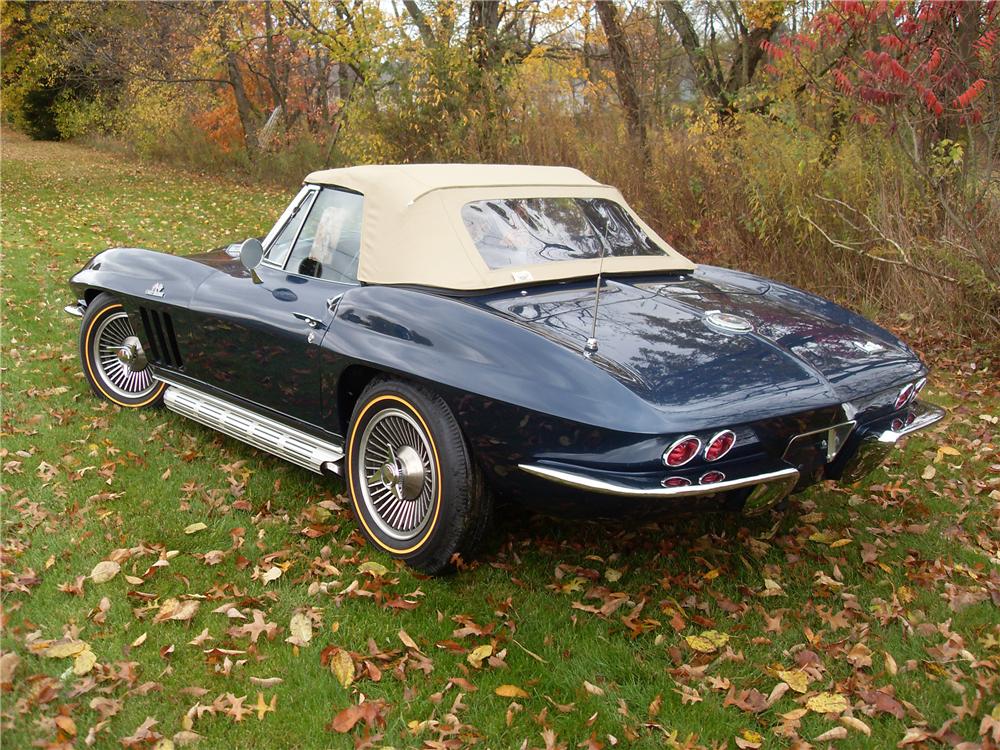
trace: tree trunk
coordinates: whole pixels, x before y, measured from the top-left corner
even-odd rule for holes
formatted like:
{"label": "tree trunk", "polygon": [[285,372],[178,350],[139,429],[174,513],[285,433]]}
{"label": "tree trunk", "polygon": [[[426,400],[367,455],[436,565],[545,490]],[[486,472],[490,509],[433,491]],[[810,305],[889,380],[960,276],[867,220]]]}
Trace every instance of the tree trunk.
{"label": "tree trunk", "polygon": [[251,156],[255,155],[259,149],[257,113],[247,94],[241,71],[240,71],[237,57],[234,52],[230,51],[226,53],[226,64],[229,83],[233,90],[239,116],[244,134],[245,145]]}
{"label": "tree trunk", "polygon": [[596,9],[607,38],[610,55],[617,83],[618,94],[624,110],[628,132],[644,163],[650,162],[646,138],[643,111],[637,87],[637,83],[633,58],[623,31],[619,23],[617,6],[610,0],[596,0]]}

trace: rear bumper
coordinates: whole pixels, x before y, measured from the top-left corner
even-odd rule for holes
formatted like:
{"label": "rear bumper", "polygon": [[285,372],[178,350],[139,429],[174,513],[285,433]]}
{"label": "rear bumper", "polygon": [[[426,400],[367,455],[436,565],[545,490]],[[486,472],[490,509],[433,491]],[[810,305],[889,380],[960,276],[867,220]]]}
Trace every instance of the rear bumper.
{"label": "rear bumper", "polygon": [[63,308],[67,314],[75,317],[82,318],[85,313],[87,305],[86,300],[80,299],[74,304],[68,305]]}
{"label": "rear bumper", "polygon": [[[589,494],[636,500],[669,501],[688,498],[729,497],[739,502],[744,513],[753,514],[768,510],[792,492],[824,478],[851,483],[863,478],[885,460],[900,440],[911,433],[929,427],[942,419],[945,413],[940,407],[916,401],[904,413],[855,428],[853,421],[792,437],[782,459],[743,464],[735,473],[730,466],[725,480],[706,484],[692,482],[679,486],[665,486],[660,475],[632,475],[621,472],[611,472],[551,461],[517,464],[522,472],[573,490]],[[824,449],[814,457],[811,453],[820,448]],[[672,506],[666,501],[664,509]],[[819,448],[812,444],[819,440]]]}
{"label": "rear bumper", "polygon": [[799,471],[791,466],[775,470],[707,484],[694,484],[679,486],[645,486],[622,479],[613,479],[584,473],[578,469],[561,468],[544,464],[520,464],[518,468],[527,473],[583,492],[646,500],[668,500],[721,495],[735,491],[749,489],[743,507],[744,513],[751,514],[762,512],[774,506],[788,495],[799,481]]}
{"label": "rear bumper", "polygon": [[855,449],[835,471],[827,472],[834,478],[846,483],[852,483],[862,479],[873,471],[886,460],[901,439],[917,431],[928,428],[941,420],[947,414],[941,407],[918,401],[909,407],[905,419],[894,419],[902,424],[877,425],[867,427],[857,432]]}

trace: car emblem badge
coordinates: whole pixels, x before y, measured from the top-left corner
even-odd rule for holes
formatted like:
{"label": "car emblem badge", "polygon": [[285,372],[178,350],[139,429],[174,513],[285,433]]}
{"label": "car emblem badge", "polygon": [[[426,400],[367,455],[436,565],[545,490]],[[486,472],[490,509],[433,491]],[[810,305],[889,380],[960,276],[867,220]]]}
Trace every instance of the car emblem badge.
{"label": "car emblem badge", "polygon": [[855,340],[853,343],[856,348],[868,354],[875,354],[884,351],[885,347],[873,341],[868,341],[864,342]]}
{"label": "car emblem badge", "polygon": [[164,288],[163,283],[157,282],[148,289],[145,290],[145,294],[152,296],[159,297],[164,297]]}
{"label": "car emblem badge", "polygon": [[718,310],[713,310],[705,313],[705,321],[708,326],[716,330],[727,333],[748,333],[754,330],[753,325],[746,319],[740,316],[728,313],[724,313]]}

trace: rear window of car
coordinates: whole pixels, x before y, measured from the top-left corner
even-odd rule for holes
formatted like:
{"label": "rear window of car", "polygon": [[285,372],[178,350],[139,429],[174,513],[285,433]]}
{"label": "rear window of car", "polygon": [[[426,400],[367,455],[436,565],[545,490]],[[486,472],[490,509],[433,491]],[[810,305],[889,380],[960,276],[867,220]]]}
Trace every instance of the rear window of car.
{"label": "rear window of car", "polygon": [[621,205],[610,200],[599,198],[556,197],[479,200],[465,204],[461,212],[463,222],[482,258],[491,269],[561,261],[600,258],[603,252],[605,257],[651,256],[667,255],[665,251],[650,239]]}

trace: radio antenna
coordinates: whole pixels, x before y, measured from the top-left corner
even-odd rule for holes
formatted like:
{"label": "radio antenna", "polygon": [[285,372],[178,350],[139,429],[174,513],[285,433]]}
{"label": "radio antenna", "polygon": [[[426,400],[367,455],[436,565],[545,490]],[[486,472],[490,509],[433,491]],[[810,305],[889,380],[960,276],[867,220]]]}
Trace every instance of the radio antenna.
{"label": "radio antenna", "polygon": [[597,276],[591,334],[584,346],[584,353],[588,358],[598,351],[598,341],[596,337],[596,333],[601,290],[603,271],[603,261],[605,257],[608,240],[605,234],[594,224],[595,228],[601,236],[601,252],[599,258],[599,267]]}

